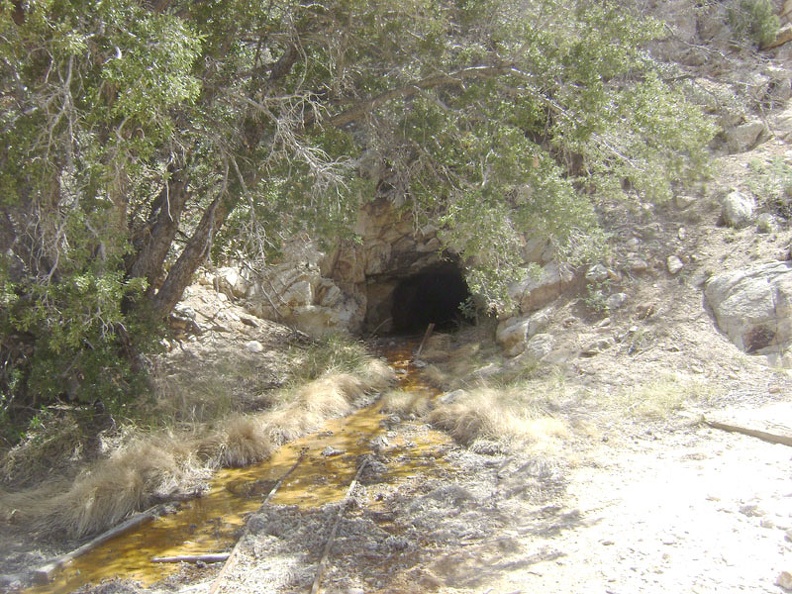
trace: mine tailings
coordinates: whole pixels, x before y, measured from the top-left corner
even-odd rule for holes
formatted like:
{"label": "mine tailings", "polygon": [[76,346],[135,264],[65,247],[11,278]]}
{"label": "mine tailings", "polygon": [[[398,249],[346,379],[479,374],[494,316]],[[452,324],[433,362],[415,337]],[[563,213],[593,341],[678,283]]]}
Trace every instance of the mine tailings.
{"label": "mine tailings", "polygon": [[[26,594],[66,594],[86,584],[97,584],[106,579],[134,580],[148,587],[176,573],[180,565],[178,559],[215,559],[220,563],[243,533],[246,516],[267,505],[284,505],[310,509],[342,501],[366,456],[371,454],[371,443],[380,438],[388,439],[390,463],[384,477],[385,482],[397,482],[405,477],[428,472],[450,440],[445,434],[426,428],[411,435],[409,442],[387,431],[381,404],[377,402],[346,417],[328,420],[317,432],[284,445],[265,462],[241,469],[223,469],[214,474],[209,491],[201,497],[179,504],[177,511],[153,517],[109,539],[64,563],[55,562],[41,569],[37,576],[48,583],[27,589]],[[411,362],[413,352],[419,345],[418,341],[397,340],[389,342],[383,351],[400,377],[400,389],[408,391],[432,391],[420,382]]]}

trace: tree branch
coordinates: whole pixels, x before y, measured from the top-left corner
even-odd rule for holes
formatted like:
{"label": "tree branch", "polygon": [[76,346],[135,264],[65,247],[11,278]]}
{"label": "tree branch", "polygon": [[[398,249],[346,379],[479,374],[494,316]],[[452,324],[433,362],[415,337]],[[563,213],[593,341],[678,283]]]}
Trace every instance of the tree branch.
{"label": "tree branch", "polygon": [[[467,80],[476,80],[494,77],[510,73],[512,69],[511,65],[502,65],[500,66],[476,66],[464,68],[448,74],[440,74],[424,78],[402,87],[389,90],[369,99],[363,101],[349,109],[326,119],[325,122],[332,126],[340,128],[360,119],[370,112],[395,99],[406,99],[429,89],[445,86],[460,86]],[[306,122],[308,126],[315,122],[315,115],[310,114]]]}

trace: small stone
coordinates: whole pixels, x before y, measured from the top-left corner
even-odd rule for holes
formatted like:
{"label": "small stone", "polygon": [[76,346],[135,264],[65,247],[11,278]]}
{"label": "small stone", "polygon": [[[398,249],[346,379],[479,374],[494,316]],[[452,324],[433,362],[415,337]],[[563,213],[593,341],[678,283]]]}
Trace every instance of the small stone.
{"label": "small stone", "polygon": [[614,346],[615,342],[613,338],[605,337],[606,338],[601,338],[588,345],[581,353],[582,356],[589,357],[595,356]]}
{"label": "small stone", "polygon": [[635,256],[629,258],[628,263],[631,272],[635,274],[643,273],[649,270],[650,264],[645,260],[639,257]]}
{"label": "small stone", "polygon": [[728,226],[735,228],[743,227],[749,224],[754,218],[755,203],[752,197],[735,190],[724,198],[722,206],[722,221]]}
{"label": "small stone", "polygon": [[756,223],[758,232],[763,233],[771,233],[777,230],[778,226],[776,221],[776,217],[770,213],[761,213],[757,218]]}
{"label": "small stone", "polygon": [[685,240],[687,236],[687,232],[686,228],[682,227],[680,227],[677,234],[679,240],[683,241]]}
{"label": "small stone", "polygon": [[524,357],[538,361],[542,359],[551,353],[555,344],[555,339],[551,334],[541,333],[532,337],[526,344]]}
{"label": "small stone", "polygon": [[782,571],[779,575],[776,581],[776,584],[785,590],[792,591],[792,573],[786,571]]}
{"label": "small stone", "polygon": [[244,316],[240,316],[239,318],[240,322],[246,325],[257,329],[258,325],[252,318]]}
{"label": "small stone", "polygon": [[326,446],[321,453],[322,456],[327,457],[335,456],[343,454],[343,450],[338,449],[331,446]]}
{"label": "small stone", "polygon": [[666,263],[669,274],[676,275],[684,268],[684,264],[679,257],[673,255],[668,257]]}
{"label": "small stone", "polygon": [[390,443],[388,439],[384,436],[380,435],[372,439],[369,443],[369,447],[373,450],[377,451],[385,449],[389,447]]}
{"label": "small stone", "polygon": [[621,308],[625,304],[628,299],[628,295],[625,293],[616,293],[608,297],[606,301],[606,305],[609,311],[612,311]]}
{"label": "small stone", "polygon": [[196,320],[196,313],[193,308],[183,304],[177,304],[174,308],[174,314],[180,318],[190,320]]}
{"label": "small stone", "polygon": [[609,278],[609,271],[604,265],[600,264],[596,264],[588,269],[585,276],[586,280],[590,282],[603,282]]}
{"label": "small stone", "polygon": [[264,346],[258,341],[254,340],[246,343],[245,348],[248,352],[253,353],[259,353],[264,351]]}
{"label": "small stone", "polygon": [[678,208],[683,210],[691,206],[697,201],[696,197],[688,195],[677,195],[675,198],[675,203]]}
{"label": "small stone", "polygon": [[753,504],[742,505],[739,509],[740,513],[748,517],[763,517],[765,514],[757,505]]}
{"label": "small stone", "polygon": [[465,390],[458,389],[453,391],[446,393],[440,396],[439,400],[441,404],[452,404],[460,399],[460,398],[465,396],[466,394]]}

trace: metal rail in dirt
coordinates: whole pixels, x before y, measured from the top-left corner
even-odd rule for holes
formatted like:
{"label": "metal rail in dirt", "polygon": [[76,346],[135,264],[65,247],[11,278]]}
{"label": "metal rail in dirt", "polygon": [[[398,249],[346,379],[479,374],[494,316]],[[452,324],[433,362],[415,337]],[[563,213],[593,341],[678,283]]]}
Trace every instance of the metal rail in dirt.
{"label": "metal rail in dirt", "polygon": [[[244,535],[242,535],[237,541],[225,561],[223,566],[213,582],[208,594],[216,594],[220,589],[226,576],[233,568],[236,564]],[[289,477],[304,459],[306,450],[302,449],[297,459],[287,472],[283,474],[269,492],[267,496],[262,503],[262,508],[268,504],[272,499],[285,480]]]}
{"label": "metal rail in dirt", "polygon": [[311,589],[311,594],[319,594],[321,582],[330,552],[341,520],[348,506],[355,488],[359,479],[369,460],[369,454],[363,456],[362,461],[354,477],[351,482],[344,499],[340,505],[330,534],[324,548],[323,553],[317,568],[316,576]]}

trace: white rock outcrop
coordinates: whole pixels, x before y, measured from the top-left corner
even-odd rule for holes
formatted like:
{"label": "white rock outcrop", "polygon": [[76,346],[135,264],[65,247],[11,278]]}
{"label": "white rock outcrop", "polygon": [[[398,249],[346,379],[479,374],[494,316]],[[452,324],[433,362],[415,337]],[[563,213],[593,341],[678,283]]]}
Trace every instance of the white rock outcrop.
{"label": "white rock outcrop", "polygon": [[754,212],[756,207],[754,199],[750,196],[736,190],[729,193],[723,200],[721,214],[723,222],[730,227],[739,228],[749,225],[754,220]]}
{"label": "white rock outcrop", "polygon": [[743,269],[725,272],[714,276],[706,283],[704,291],[707,304],[711,309],[719,328],[737,347],[746,352],[763,354],[782,353],[792,345],[792,262],[773,262]]}
{"label": "white rock outcrop", "polygon": [[546,328],[550,320],[550,310],[543,310],[526,317],[516,317],[503,320],[499,325],[496,332],[496,340],[503,350],[506,356],[513,357],[519,355],[525,351],[530,340],[536,335]]}

